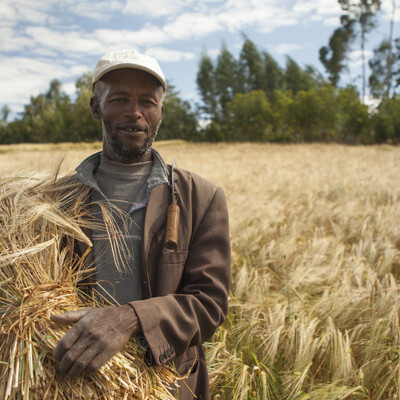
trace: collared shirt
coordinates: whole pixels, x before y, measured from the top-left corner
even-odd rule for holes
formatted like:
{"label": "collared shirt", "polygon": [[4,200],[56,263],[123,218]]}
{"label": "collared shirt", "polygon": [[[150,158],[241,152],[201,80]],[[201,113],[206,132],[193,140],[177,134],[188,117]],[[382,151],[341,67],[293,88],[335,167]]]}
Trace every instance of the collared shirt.
{"label": "collared shirt", "polygon": [[[101,189],[96,177],[96,170],[100,164],[101,152],[92,155],[82,162],[77,169],[77,179],[82,183],[93,188],[91,199],[94,203],[100,202],[109,209],[118,226],[118,232],[106,231],[104,223],[100,229],[94,229],[92,233],[94,258],[96,269],[96,288],[100,295],[112,303],[122,304],[131,301],[141,299],[141,241],[146,207],[148,203],[151,189],[162,184],[168,184],[168,172],[165,164],[158,152],[152,148],[153,163],[150,173],[147,178],[146,183],[138,192],[136,198],[131,200],[131,205],[128,213],[120,212],[115,208],[115,199],[108,199]],[[92,209],[93,215],[102,220],[99,204],[93,204]]]}

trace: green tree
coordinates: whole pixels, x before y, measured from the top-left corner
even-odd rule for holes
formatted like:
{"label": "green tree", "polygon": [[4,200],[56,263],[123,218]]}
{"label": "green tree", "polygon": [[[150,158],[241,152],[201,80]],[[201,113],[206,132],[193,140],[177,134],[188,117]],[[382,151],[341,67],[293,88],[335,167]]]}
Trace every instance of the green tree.
{"label": "green tree", "polygon": [[201,58],[196,80],[197,85],[202,101],[201,111],[208,117],[215,119],[218,114],[219,108],[214,72],[214,66],[211,59],[207,53],[203,53]]}
{"label": "green tree", "polygon": [[274,125],[274,135],[277,139],[274,141],[298,142],[299,138],[295,136],[295,133],[292,128],[291,111],[292,106],[293,102],[293,93],[290,91],[275,91],[274,96],[275,101],[272,104],[273,117]]}
{"label": "green tree", "polygon": [[91,85],[91,80],[92,78],[91,73],[87,73],[79,77],[75,83],[76,91],[76,99],[71,108],[71,122],[69,128],[69,134],[70,140],[75,142],[84,141],[97,141],[102,139],[101,126],[101,122],[95,119],[92,115],[90,104],[90,100],[92,96]]}
{"label": "green tree", "polygon": [[[67,128],[70,124],[70,110],[71,102],[69,97],[61,91],[61,83],[56,79],[52,80],[48,91],[35,97],[31,96],[30,103],[24,107],[21,121],[26,132],[26,136],[33,142],[53,142],[66,141],[70,139]],[[18,136],[25,137],[25,135],[16,135]]]}
{"label": "green tree", "polygon": [[369,64],[371,70],[371,74],[369,78],[369,82],[371,93],[373,96],[379,99],[386,99],[390,98],[400,84],[400,37],[394,41],[395,46],[393,47],[389,40],[383,40],[378,47],[374,51],[374,56],[370,59]]}
{"label": "green tree", "polygon": [[265,72],[263,63],[261,55],[254,43],[246,37],[244,37],[244,41],[239,58],[239,64],[242,78],[243,82],[243,86],[241,92],[247,93],[256,90],[263,89],[265,85],[264,83],[265,79]]}
{"label": "green tree", "polygon": [[323,79],[321,75],[311,66],[307,66],[304,71],[291,57],[287,56],[286,59],[286,68],[284,76],[286,89],[290,91],[295,94],[299,91],[306,91],[311,89],[316,88],[322,83]]}
{"label": "green tree", "polygon": [[225,122],[225,128],[227,131],[226,138],[230,140],[241,141],[261,141],[266,140],[273,127],[273,116],[271,106],[264,91],[258,90],[245,94],[236,94],[232,102],[227,105],[227,118]]}
{"label": "green tree", "polygon": [[8,105],[4,105],[1,110],[0,113],[0,126],[6,126],[7,124],[7,120],[9,115],[11,111]]}
{"label": "green tree", "polygon": [[290,118],[290,125],[297,140],[300,141],[312,142],[319,141],[328,142],[334,140],[335,136],[336,116],[336,103],[334,87],[328,86],[318,90],[312,89],[305,91],[300,91],[294,96],[289,108]]}
{"label": "green tree", "polygon": [[181,99],[180,100],[179,93],[172,84],[168,83],[168,89],[164,104],[164,108],[163,119],[157,138],[161,140],[174,139],[199,140],[197,132],[197,124],[196,113],[193,111],[189,102]]}
{"label": "green tree", "polygon": [[329,47],[323,46],[319,51],[319,58],[329,76],[329,80],[332,85],[336,87],[338,84],[341,74],[345,67],[344,62],[349,51],[350,44],[354,38],[354,26],[355,20],[351,19],[346,14],[341,17],[341,27],[336,29],[329,40]]}
{"label": "green tree", "polygon": [[388,91],[392,84],[387,81],[392,78],[392,74],[388,74],[388,67],[392,68],[392,61],[393,56],[391,53],[391,46],[388,40],[383,40],[380,44],[378,48],[374,49],[374,53],[373,57],[369,61],[369,66],[372,72],[369,78],[369,83],[371,94],[375,97],[380,99],[384,97],[388,97],[389,93]]}
{"label": "green tree", "polygon": [[342,10],[346,12],[359,25],[361,46],[362,72],[362,98],[365,99],[366,91],[366,72],[365,49],[366,37],[375,27],[377,22],[376,13],[380,10],[381,4],[381,0],[338,0]]}
{"label": "green tree", "polygon": [[227,48],[225,43],[223,43],[221,51],[217,59],[216,67],[214,72],[215,86],[216,93],[222,114],[217,116],[221,119],[225,118],[226,106],[228,102],[232,101],[239,88],[238,87],[238,67],[234,58]]}
{"label": "green tree", "polygon": [[346,143],[353,144],[362,143],[367,144],[372,142],[372,132],[368,108],[360,99],[359,92],[352,86],[340,89],[337,96],[337,102],[339,121],[337,129],[337,141],[341,143]]}
{"label": "green tree", "polygon": [[396,94],[391,98],[385,98],[380,104],[376,113],[371,117],[374,131],[373,134],[373,142],[395,144],[400,144],[400,97]]}
{"label": "green tree", "polygon": [[265,74],[263,90],[265,91],[269,100],[273,103],[275,100],[275,92],[284,90],[284,73],[282,69],[273,57],[269,53],[265,52],[263,54],[263,61]]}

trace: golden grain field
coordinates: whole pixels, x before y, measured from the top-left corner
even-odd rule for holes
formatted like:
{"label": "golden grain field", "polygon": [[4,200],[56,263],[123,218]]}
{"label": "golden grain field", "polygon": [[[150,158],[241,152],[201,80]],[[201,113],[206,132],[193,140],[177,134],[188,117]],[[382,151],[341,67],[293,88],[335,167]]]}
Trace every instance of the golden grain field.
{"label": "golden grain field", "polygon": [[[228,319],[207,345],[213,399],[400,399],[400,148],[387,146],[353,147],[335,145],[193,144],[179,142],[160,142],[155,146],[169,163],[174,158],[178,166],[196,172],[222,186],[226,194],[230,212],[233,259],[232,290]],[[100,145],[38,145],[0,146],[0,170],[3,175],[17,171],[50,170],[64,157],[62,173],[71,172],[80,160],[101,147]]]}

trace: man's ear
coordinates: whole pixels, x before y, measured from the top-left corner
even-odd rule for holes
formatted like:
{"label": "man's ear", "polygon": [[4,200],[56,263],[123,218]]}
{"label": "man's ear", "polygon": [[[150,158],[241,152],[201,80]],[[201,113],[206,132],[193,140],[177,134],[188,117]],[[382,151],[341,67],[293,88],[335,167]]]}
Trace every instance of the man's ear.
{"label": "man's ear", "polygon": [[101,120],[102,118],[101,110],[100,108],[100,104],[99,100],[97,96],[92,96],[90,100],[90,105],[93,117],[98,120]]}
{"label": "man's ear", "polygon": [[164,104],[162,104],[161,111],[162,115],[164,111]]}

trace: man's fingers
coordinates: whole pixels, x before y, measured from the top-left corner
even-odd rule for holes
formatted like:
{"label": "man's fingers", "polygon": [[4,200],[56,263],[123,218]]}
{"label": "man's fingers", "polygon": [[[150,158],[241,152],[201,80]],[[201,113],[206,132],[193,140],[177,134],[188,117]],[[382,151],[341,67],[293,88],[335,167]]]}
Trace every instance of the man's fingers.
{"label": "man's fingers", "polygon": [[74,324],[71,328],[58,343],[53,353],[55,359],[60,362],[58,370],[62,374],[70,377],[74,377],[78,375],[83,371],[89,375],[96,371],[127,343],[132,334],[138,332],[139,323],[135,311],[128,305],[117,307],[110,307],[99,309],[83,309],[53,316],[50,318],[54,322],[64,324]]}
{"label": "man's fingers", "polygon": [[[94,347],[88,347],[76,358],[75,359],[73,363],[69,365],[69,370],[63,373],[65,374],[69,376],[70,378],[74,378],[84,371],[84,369],[86,374],[87,367],[92,363],[94,358],[97,356],[97,352],[92,348]],[[59,370],[62,374],[63,372],[59,368]],[[66,355],[64,357],[68,355],[66,353]]]}
{"label": "man's fingers", "polygon": [[70,375],[70,371],[86,350],[87,347],[85,343],[78,342],[74,346],[70,348],[62,354],[58,368],[58,372],[63,375]]}
{"label": "man's fingers", "polygon": [[[72,347],[73,347],[78,340],[81,334],[81,332],[77,329],[73,329],[76,327],[75,326],[70,329],[58,343],[56,347],[53,352],[53,356],[57,361],[61,361],[65,353]],[[82,353],[84,349],[80,349]]]}
{"label": "man's fingers", "polygon": [[78,322],[81,318],[89,312],[93,310],[94,309],[88,308],[90,309],[83,309],[79,310],[64,312],[66,313],[53,315],[50,318],[51,321],[55,323],[60,324],[66,325],[71,324]]}
{"label": "man's fingers", "polygon": [[99,352],[96,357],[93,358],[87,366],[84,374],[85,376],[89,376],[91,375],[100,369],[100,368],[112,357],[107,355],[103,352]]}

